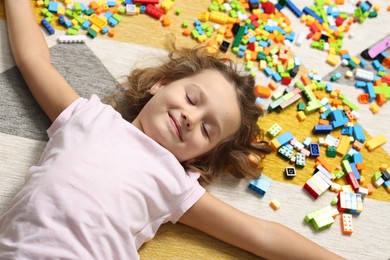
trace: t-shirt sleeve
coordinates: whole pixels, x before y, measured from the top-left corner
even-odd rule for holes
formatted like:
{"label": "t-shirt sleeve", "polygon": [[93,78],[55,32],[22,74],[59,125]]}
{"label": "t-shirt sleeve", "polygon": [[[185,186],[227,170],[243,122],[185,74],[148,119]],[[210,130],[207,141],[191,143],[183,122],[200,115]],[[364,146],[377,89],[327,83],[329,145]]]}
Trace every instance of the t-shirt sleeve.
{"label": "t-shirt sleeve", "polygon": [[[60,113],[60,115],[53,121],[52,125],[48,128],[47,133],[49,138],[51,138],[56,131],[69,120],[74,113],[75,113],[84,105],[90,100],[83,98],[80,97],[71,104],[64,110]],[[96,95],[92,95],[90,99],[91,100],[100,100]]]}
{"label": "t-shirt sleeve", "polygon": [[193,206],[204,194],[206,190],[202,187],[198,181],[200,174],[196,172],[192,172],[190,170],[187,174],[190,183],[190,187],[183,198],[182,202],[179,207],[172,215],[168,222],[170,222],[174,224],[179,220],[181,216]]}

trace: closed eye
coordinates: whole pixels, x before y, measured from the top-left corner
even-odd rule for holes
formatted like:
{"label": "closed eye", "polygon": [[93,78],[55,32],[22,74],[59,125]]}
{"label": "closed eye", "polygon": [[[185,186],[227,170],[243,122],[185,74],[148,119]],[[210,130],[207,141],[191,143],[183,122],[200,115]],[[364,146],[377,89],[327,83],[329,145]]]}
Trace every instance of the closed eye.
{"label": "closed eye", "polygon": [[207,129],[203,123],[202,125],[202,131],[207,138],[209,139],[210,138],[209,133]]}
{"label": "closed eye", "polygon": [[188,103],[194,106],[195,104],[192,100],[188,95],[186,95],[186,99]]}

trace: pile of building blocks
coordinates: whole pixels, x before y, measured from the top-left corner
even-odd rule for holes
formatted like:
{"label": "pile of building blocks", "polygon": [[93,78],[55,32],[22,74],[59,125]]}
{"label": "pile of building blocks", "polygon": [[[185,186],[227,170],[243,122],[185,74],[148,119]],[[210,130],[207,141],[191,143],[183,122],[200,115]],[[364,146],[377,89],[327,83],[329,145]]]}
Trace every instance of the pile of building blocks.
{"label": "pile of building blocks", "polygon": [[58,23],[65,28],[68,35],[77,35],[81,30],[85,30],[90,38],[95,38],[99,33],[106,34],[112,37],[115,36],[115,28],[122,20],[124,15],[131,15],[145,14],[155,19],[160,20],[164,26],[170,26],[170,18],[164,15],[173,8],[174,0],[165,0],[161,2],[158,0],[133,0],[105,1],[101,0],[97,1],[91,1],[88,6],[76,1],[73,4],[71,0],[63,0],[62,3],[54,1],[44,0],[37,0],[35,5],[42,8],[41,13],[44,17],[41,22],[42,26],[46,29],[49,34],[53,35],[55,31],[51,24],[55,17],[58,17]]}

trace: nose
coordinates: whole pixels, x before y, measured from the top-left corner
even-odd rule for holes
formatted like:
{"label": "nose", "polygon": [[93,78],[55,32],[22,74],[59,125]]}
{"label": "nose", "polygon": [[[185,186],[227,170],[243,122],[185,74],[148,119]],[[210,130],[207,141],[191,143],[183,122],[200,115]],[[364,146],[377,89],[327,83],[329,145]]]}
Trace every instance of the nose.
{"label": "nose", "polygon": [[194,127],[196,123],[196,116],[192,114],[191,114],[188,112],[182,112],[182,118],[184,121],[184,125],[188,130],[192,130]]}

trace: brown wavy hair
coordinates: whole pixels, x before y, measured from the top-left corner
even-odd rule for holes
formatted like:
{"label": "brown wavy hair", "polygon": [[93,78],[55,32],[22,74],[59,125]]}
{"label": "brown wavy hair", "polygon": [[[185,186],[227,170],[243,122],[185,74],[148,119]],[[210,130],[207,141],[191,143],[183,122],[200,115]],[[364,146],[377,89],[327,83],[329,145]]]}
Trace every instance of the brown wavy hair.
{"label": "brown wavy hair", "polygon": [[251,75],[241,73],[234,62],[227,58],[222,58],[216,53],[209,52],[207,47],[197,47],[192,49],[185,48],[181,49],[175,49],[169,53],[167,60],[161,64],[151,67],[134,69],[127,78],[127,82],[120,86],[124,93],[114,95],[110,102],[122,115],[127,121],[132,122],[152,96],[148,91],[155,83],[167,84],[196,74],[208,69],[214,70],[219,72],[230,82],[235,86],[238,101],[240,105],[241,113],[241,123],[239,128],[236,132],[226,139],[222,141],[214,148],[210,151],[189,162],[181,162],[186,169],[200,172],[201,175],[206,182],[210,182],[226,170],[238,178],[254,178],[259,176],[261,171],[259,164],[266,154],[270,153],[272,150],[268,143],[263,140],[264,132],[257,126],[257,119],[263,115],[262,110],[255,105],[255,96],[253,92],[255,81]]}

